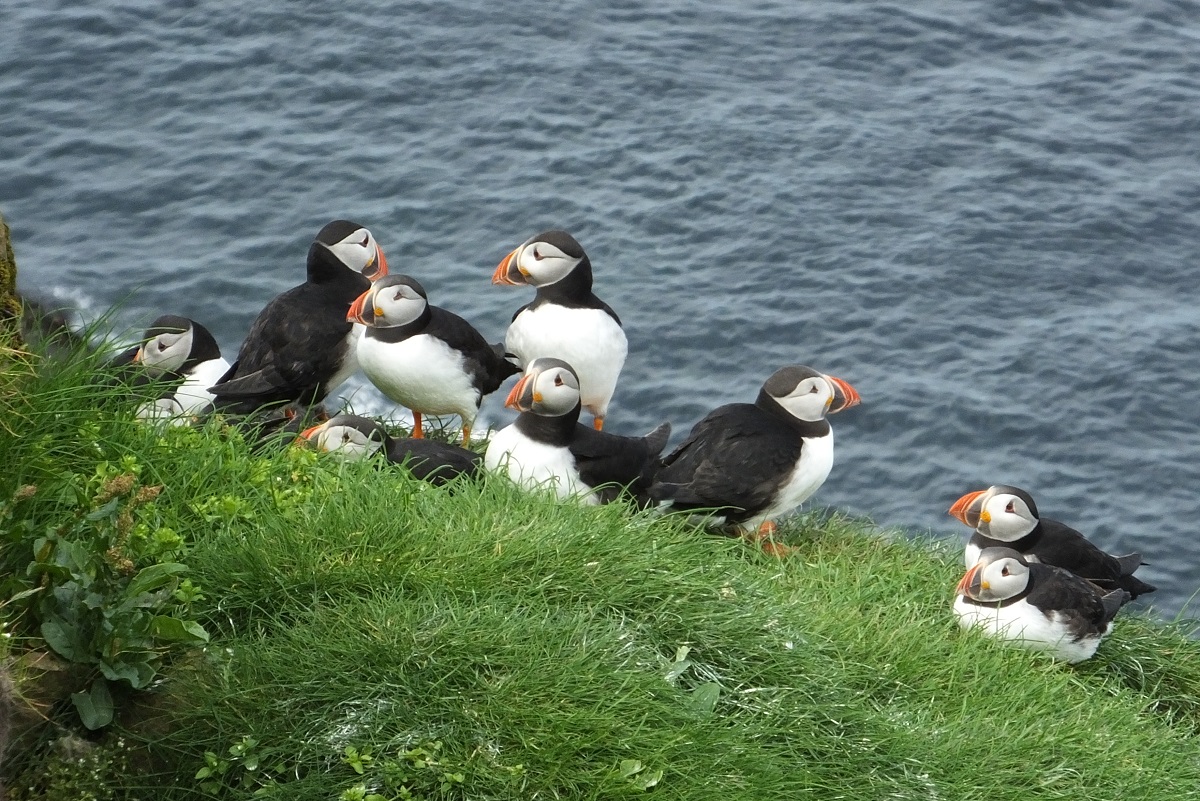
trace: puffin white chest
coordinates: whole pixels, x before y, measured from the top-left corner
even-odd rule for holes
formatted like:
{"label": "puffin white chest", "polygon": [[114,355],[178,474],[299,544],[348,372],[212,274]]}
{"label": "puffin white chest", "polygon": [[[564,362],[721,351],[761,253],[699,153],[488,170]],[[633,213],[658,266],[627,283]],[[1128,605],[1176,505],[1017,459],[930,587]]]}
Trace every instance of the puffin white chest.
{"label": "puffin white chest", "polygon": [[752,520],[745,524],[748,528],[752,522],[754,527],[766,520],[772,520],[794,509],[819,489],[829,475],[833,464],[834,448],[833,431],[821,437],[805,438],[800,458],[785,482],[779,490],[773,503]]}
{"label": "puffin white chest", "polygon": [[506,350],[516,355],[523,367],[536,358],[547,357],[558,358],[570,364],[579,377],[581,400],[584,407],[600,415],[605,414],[627,355],[628,345],[623,328],[604,310],[569,308],[549,303],[534,308],[521,312],[509,327],[506,336]]}
{"label": "puffin white chest", "polygon": [[477,414],[480,395],[465,367],[462,353],[448,346],[443,340],[423,333],[398,342],[388,342],[365,335],[359,342],[357,352],[359,366],[371,382],[388,398],[413,410],[432,415],[459,414],[468,425]]}
{"label": "puffin white chest", "polygon": [[330,394],[338,387],[350,378],[359,368],[357,357],[357,346],[366,327],[355,323],[343,341],[343,355],[337,370],[326,384],[326,395]]}
{"label": "puffin white chest", "polygon": [[962,628],[978,627],[990,636],[1015,642],[1031,649],[1048,651],[1066,662],[1077,662],[1091,657],[1097,649],[1101,639],[1100,635],[1087,636],[1077,639],[1072,635],[1062,615],[1056,611],[1046,613],[1023,600],[1003,606],[971,604],[958,595],[954,603],[954,609]]}
{"label": "puffin white chest", "polygon": [[484,464],[488,470],[504,473],[514,482],[528,489],[552,492],[561,500],[574,497],[589,505],[598,504],[599,500],[581,480],[572,455],[568,448],[541,443],[527,437],[513,424],[493,434],[485,453]]}
{"label": "puffin white chest", "polygon": [[219,357],[197,364],[188,374],[185,380],[175,392],[175,399],[182,414],[190,415],[201,413],[216,397],[206,390],[215,384],[228,370],[230,365],[224,358]]}

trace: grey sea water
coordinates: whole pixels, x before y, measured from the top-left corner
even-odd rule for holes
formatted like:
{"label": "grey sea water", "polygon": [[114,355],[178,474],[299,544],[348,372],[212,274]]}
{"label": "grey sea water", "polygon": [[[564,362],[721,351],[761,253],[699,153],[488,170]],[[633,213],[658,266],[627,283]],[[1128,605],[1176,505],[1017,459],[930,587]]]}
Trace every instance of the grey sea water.
{"label": "grey sea water", "polygon": [[[1200,327],[1195,260],[1200,232],[1200,6],[1192,2],[682,2],[309,2],[9,2],[0,29],[0,208],[11,223],[24,290],[72,304],[88,319],[117,303],[117,334],[129,336],[162,312],[185,314],[207,324],[231,359],[255,314],[274,295],[303,280],[305,249],[324,222],[344,216],[368,225],[386,249],[392,270],[418,276],[435,302],[465,316],[496,341],[528,291],[490,285],[490,274],[504,253],[549,226],[570,229],[593,257],[598,292],[624,319],[631,351],[608,421],[612,431],[635,434],[670,419],[679,438],[711,407],[753,397],[764,378],[784,363],[803,362],[851,381],[863,405],[833,419],[838,451],[831,478],[813,500],[922,536],[964,538],[967,532],[945,512],[960,494],[993,483],[1014,483],[1032,491],[1044,515],[1071,523],[1110,551],[1140,550],[1150,563],[1142,572],[1162,589],[1146,599],[1167,617],[1182,611],[1200,585],[1200,538],[1194,533],[1200,480]],[[387,412],[391,408],[360,381],[350,390],[355,407]],[[510,417],[497,396],[486,401],[483,418],[502,425]]]}

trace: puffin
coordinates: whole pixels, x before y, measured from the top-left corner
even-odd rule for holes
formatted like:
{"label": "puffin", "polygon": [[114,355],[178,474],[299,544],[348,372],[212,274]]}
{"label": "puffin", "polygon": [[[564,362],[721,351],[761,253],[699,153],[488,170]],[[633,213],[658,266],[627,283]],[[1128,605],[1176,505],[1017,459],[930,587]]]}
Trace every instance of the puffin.
{"label": "puffin", "polygon": [[1037,507],[1031,495],[1023,489],[1007,485],[994,485],[988,489],[966,493],[951,506],[948,513],[975,530],[965,547],[964,560],[967,568],[975,563],[981,550],[991,547],[1009,547],[1021,553],[1027,561],[1053,565],[1065,569],[1106,589],[1122,589],[1133,598],[1157,589],[1132,575],[1143,563],[1139,553],[1116,556],[1105,553],[1078,531],[1056,520],[1039,518]]}
{"label": "puffin", "polygon": [[403,465],[417,478],[439,486],[444,485],[461,476],[472,478],[477,475],[481,457],[478,453],[451,444],[423,438],[393,438],[379,421],[353,414],[340,414],[303,431],[300,437],[314,444],[322,451],[334,453],[349,461],[362,460],[382,451],[388,463]]}
{"label": "puffin", "polygon": [[240,348],[237,360],[209,391],[215,395],[217,410],[234,414],[249,414],[265,407],[317,404],[357,370],[354,345],[358,333],[345,316],[353,300],[369,287],[371,281],[388,273],[385,254],[368,229],[348,220],[335,220],[322,228],[308,250],[307,281],[273,298],[261,311]]}
{"label": "puffin", "polygon": [[627,437],[597,430],[579,423],[582,405],[580,379],[570,364],[560,359],[545,357],[532,360],[506,399],[506,406],[520,412],[515,422],[492,435],[483,460],[486,469],[502,473],[527,489],[551,488],[560,499],[577,497],[587,504],[604,504],[626,495],[641,507],[648,503],[647,490],[658,467],[658,459],[670,435],[671,425],[665,421],[644,437]]}
{"label": "puffin", "polygon": [[492,345],[464,318],[429,303],[426,291],[417,280],[404,274],[382,277],[354,301],[345,318],[366,327],[357,344],[357,361],[364,374],[386,397],[412,410],[414,419],[413,437],[422,438],[422,415],[458,414],[462,420],[462,444],[466,446],[483,397],[497,390],[505,379],[520,372],[520,368],[506,358],[503,346]]}
{"label": "puffin", "polygon": [[536,288],[535,299],[515,312],[506,334],[505,347],[523,369],[540,357],[558,358],[571,364],[580,381],[583,407],[592,415],[594,428],[601,431],[628,351],[627,339],[620,320],[612,308],[594,294],[591,262],[581,245],[566,231],[549,230],[530,238],[503,258],[493,274],[493,284],[514,285],[530,284]]}
{"label": "puffin", "polygon": [[855,406],[861,401],[858,393],[848,382],[802,365],[788,365],[774,372],[763,384],[754,403],[736,403],[720,406],[695,424],[685,440],[666,457],[648,494],[666,510],[716,512],[709,520],[723,524],[734,533],[762,542],[765,550],[779,555],[788,551],[773,544],[771,538],[776,529],[775,519],[798,507],[823,484],[833,466],[834,436],[826,416]]}
{"label": "puffin", "polygon": [[215,338],[205,326],[189,318],[170,314],[157,317],[143,335],[139,343],[109,361],[124,377],[134,372],[133,382],[137,385],[148,383],[162,384],[164,391],[161,396],[140,406],[136,413],[139,419],[155,420],[172,419],[182,422],[184,417],[196,416],[210,409],[214,396],[205,389],[229,369],[229,364],[222,356]]}
{"label": "puffin", "polygon": [[1015,549],[1004,547],[988,547],[981,551],[978,559],[958,583],[953,609],[963,629],[978,627],[989,635],[1035,650],[1046,651],[1055,658],[1070,663],[1082,662],[1094,654],[1102,638],[1111,632],[1113,618],[1130,597],[1128,592],[1118,589],[1102,593],[1095,585],[1064,569],[1027,560]]}
{"label": "puffin", "polygon": [[210,410],[215,397],[206,388],[228,371],[230,365],[222,356],[215,338],[205,326],[188,318],[171,315],[165,315],[155,320],[146,333],[146,339],[132,360],[150,370],[178,375],[184,378],[171,395],[159,399],[159,407],[172,409],[172,417],[196,416]]}

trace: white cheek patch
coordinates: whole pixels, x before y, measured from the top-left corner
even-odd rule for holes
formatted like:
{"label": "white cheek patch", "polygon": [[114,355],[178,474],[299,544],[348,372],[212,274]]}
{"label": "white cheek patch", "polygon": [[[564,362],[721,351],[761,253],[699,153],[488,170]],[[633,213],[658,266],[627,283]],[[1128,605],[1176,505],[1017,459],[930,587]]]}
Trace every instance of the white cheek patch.
{"label": "white cheek patch", "polygon": [[537,286],[545,286],[558,282],[568,275],[578,262],[562,256],[545,256],[540,260],[536,260],[533,255],[533,248],[527,248],[522,254],[520,265],[528,271],[530,281]]}
{"label": "white cheek patch", "polygon": [[374,247],[372,243],[368,242],[366,247],[360,244],[361,237],[358,242],[342,242],[329,247],[332,253],[343,263],[351,269],[357,272],[361,272],[374,252]]}
{"label": "white cheek patch", "polygon": [[798,419],[810,422],[814,422],[824,418],[827,407],[826,401],[829,396],[822,393],[811,393],[807,391],[799,395],[794,395],[780,399],[780,404],[791,414]]}
{"label": "white cheek patch", "polygon": [[389,299],[384,309],[385,313],[383,321],[392,326],[402,326],[417,320],[425,310],[427,302],[420,298],[414,298],[402,297],[394,300]]}
{"label": "white cheek patch", "polygon": [[543,398],[542,407],[553,415],[560,415],[569,412],[580,400],[579,391],[565,384],[560,386],[554,385],[553,380],[549,380],[547,387],[538,389]]}
{"label": "white cheek patch", "polygon": [[[169,342],[161,335],[153,339],[143,347],[142,362],[147,366],[169,371],[179,369],[187,359],[190,352],[193,332],[189,331],[183,334],[173,336]],[[166,348],[160,348],[165,342]]]}

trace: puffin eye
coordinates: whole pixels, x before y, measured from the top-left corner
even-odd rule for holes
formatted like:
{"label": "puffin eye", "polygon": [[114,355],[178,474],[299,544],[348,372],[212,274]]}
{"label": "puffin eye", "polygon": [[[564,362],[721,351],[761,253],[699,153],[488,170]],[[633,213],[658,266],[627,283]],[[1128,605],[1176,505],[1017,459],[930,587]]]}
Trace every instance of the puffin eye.
{"label": "puffin eye", "polygon": [[1005,508],[1005,513],[1015,513],[1015,504],[1013,501],[1009,501]]}
{"label": "puffin eye", "polygon": [[363,241],[359,244],[363,247],[367,247],[370,242],[370,235],[365,233]]}
{"label": "puffin eye", "polygon": [[818,389],[814,384],[810,389],[809,394],[814,394],[818,393]]}
{"label": "puffin eye", "polygon": [[554,385],[557,386],[562,386],[564,382],[561,376],[556,376],[554,381]]}
{"label": "puffin eye", "polygon": [[160,340],[158,343],[158,350],[161,352],[166,350],[168,346],[166,342]]}
{"label": "puffin eye", "polygon": [[1009,568],[1006,566],[1002,568],[1002,576],[1009,576],[1010,574]]}
{"label": "puffin eye", "polygon": [[540,261],[544,259],[544,256],[540,253],[539,249],[535,246],[533,250],[533,257],[536,261]]}
{"label": "puffin eye", "polygon": [[348,432],[344,432],[342,436],[342,442],[344,443],[349,442],[350,438]]}

